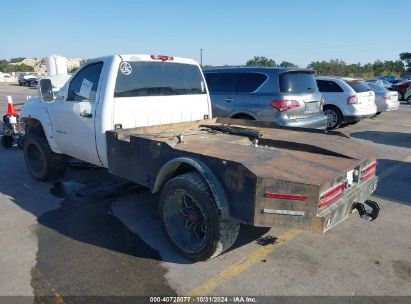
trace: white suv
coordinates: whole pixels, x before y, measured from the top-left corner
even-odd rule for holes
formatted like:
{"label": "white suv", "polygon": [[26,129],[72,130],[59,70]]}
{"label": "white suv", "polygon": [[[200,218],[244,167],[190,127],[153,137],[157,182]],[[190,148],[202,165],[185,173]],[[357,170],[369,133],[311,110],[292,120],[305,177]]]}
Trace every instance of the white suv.
{"label": "white suv", "polygon": [[328,129],[334,129],[339,127],[344,123],[357,122],[362,119],[371,117],[375,115],[377,111],[377,107],[375,101],[375,94],[365,81],[352,78],[326,77],[316,77],[317,85],[319,90],[322,94],[324,101],[323,112],[328,116]]}

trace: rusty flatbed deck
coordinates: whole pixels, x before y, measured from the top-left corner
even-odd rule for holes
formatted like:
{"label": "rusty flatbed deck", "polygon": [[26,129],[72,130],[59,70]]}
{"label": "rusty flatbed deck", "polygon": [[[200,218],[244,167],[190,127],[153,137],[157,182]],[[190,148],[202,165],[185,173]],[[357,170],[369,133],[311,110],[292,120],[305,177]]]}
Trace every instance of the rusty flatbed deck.
{"label": "rusty flatbed deck", "polygon": [[[154,192],[159,191],[163,181],[171,177],[179,170],[185,170],[183,163],[187,160],[200,163],[210,171],[216,183],[223,185],[224,199],[227,203],[230,215],[245,223],[257,226],[274,226],[305,228],[318,231],[324,231],[348,216],[352,201],[364,201],[375,188],[376,177],[365,181],[358,179],[353,186],[345,190],[345,195],[350,201],[340,200],[332,207],[320,211],[318,206],[321,194],[337,184],[345,183],[348,172],[358,171],[376,160],[376,153],[341,133],[297,128],[283,128],[270,123],[242,120],[218,119],[210,119],[201,121],[118,130],[107,132],[108,166],[110,172],[148,187]],[[214,130],[214,126],[227,126],[229,125],[262,132],[262,138],[252,138],[248,136],[229,134]],[[306,201],[287,201],[283,199],[266,199],[265,192],[277,192],[304,195]],[[302,216],[286,216],[279,214],[269,214],[263,210],[274,209]],[[326,226],[326,218],[332,218]]]}
{"label": "rusty flatbed deck", "polygon": [[[129,141],[131,136],[139,137],[166,143],[174,149],[241,163],[248,169],[260,177],[272,178],[274,175],[277,180],[290,181],[307,184],[319,185],[332,178],[344,171],[349,170],[357,166],[360,161],[376,154],[364,145],[359,150],[357,142],[338,132],[334,132],[289,128],[281,128],[269,123],[241,120],[213,119],[212,120],[130,129],[119,132],[119,139]],[[223,125],[229,124],[262,131],[263,135],[256,147],[248,137],[207,131],[199,126],[208,124]],[[177,136],[184,136],[180,144]]]}

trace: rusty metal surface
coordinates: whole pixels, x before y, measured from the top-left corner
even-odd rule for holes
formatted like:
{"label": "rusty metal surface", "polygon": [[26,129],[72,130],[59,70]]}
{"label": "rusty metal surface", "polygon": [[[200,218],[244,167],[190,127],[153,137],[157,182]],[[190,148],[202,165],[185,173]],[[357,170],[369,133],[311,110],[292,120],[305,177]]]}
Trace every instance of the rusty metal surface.
{"label": "rusty metal surface", "polygon": [[[156,176],[164,164],[178,157],[191,157],[202,161],[215,173],[219,181],[225,188],[231,215],[246,223],[262,226],[300,227],[309,225],[313,230],[324,230],[324,221],[317,216],[317,208],[320,192],[343,180],[347,171],[368,164],[376,159],[375,152],[338,132],[334,132],[278,127],[274,124],[251,121],[220,119],[210,119],[200,121],[113,131],[107,133],[109,168],[111,172],[149,187],[153,190]],[[217,126],[231,124],[263,132],[263,136],[256,141],[245,136],[228,134],[200,127],[213,124]],[[261,199],[264,193],[269,190],[293,194],[303,194],[308,196],[307,202],[287,202],[280,200],[269,202]],[[261,214],[261,209],[266,207],[272,209],[296,211],[304,216]]]}
{"label": "rusty metal surface", "polygon": [[[252,142],[246,137],[220,133],[212,134],[205,132],[198,132],[197,127],[205,123],[201,121],[196,123],[183,123],[180,128],[175,127],[179,124],[160,126],[140,128],[132,130],[125,130],[124,136],[142,136],[158,141],[169,143],[174,149],[241,163],[257,176],[269,178],[275,176],[277,180],[291,181],[302,183],[319,185],[328,179],[334,177],[343,171],[353,168],[361,161],[370,158],[376,159],[375,152],[353,140],[342,136],[331,134],[324,135],[324,132],[311,132],[278,128],[278,129],[258,127],[264,134],[258,147],[253,146]],[[178,144],[176,137],[179,133],[184,135],[183,143]],[[291,147],[299,144],[299,150],[295,150]],[[287,143],[291,148],[284,147]],[[312,151],[313,146],[318,151]]]}

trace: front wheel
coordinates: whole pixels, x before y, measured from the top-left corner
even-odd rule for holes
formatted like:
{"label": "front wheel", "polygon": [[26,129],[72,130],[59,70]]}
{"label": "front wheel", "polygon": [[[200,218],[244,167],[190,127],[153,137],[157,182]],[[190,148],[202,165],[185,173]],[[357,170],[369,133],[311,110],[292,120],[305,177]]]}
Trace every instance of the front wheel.
{"label": "front wheel", "polygon": [[327,107],[324,111],[324,113],[327,117],[327,129],[332,130],[330,129],[335,129],[340,127],[342,123],[342,115],[340,111],[337,108],[333,107]]}
{"label": "front wheel", "polygon": [[194,261],[206,260],[217,256],[231,247],[237,238],[239,230],[239,224],[231,219],[223,219],[216,205],[214,198],[207,184],[199,173],[195,172],[190,172],[178,176],[168,181],[161,192],[160,201],[160,214],[164,228],[169,238],[179,252],[187,258]]}
{"label": "front wheel", "polygon": [[31,175],[36,179],[42,181],[53,181],[63,176],[67,167],[67,160],[65,155],[54,153],[51,149],[44,135],[36,133],[30,133],[25,136],[24,143],[24,157],[26,165]]}
{"label": "front wheel", "polygon": [[407,102],[410,106],[411,104],[411,94],[407,99]]}

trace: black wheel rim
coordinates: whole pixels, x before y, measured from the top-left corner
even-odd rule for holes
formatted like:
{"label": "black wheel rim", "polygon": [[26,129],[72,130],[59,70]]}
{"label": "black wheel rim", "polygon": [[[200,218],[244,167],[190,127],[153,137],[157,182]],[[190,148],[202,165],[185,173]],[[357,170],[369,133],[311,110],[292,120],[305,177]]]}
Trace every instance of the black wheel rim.
{"label": "black wheel rim", "polygon": [[192,196],[182,189],[178,189],[166,197],[163,208],[163,221],[168,234],[175,244],[183,251],[189,253],[196,253],[201,251],[205,246],[208,232],[207,231],[207,219],[200,205]]}
{"label": "black wheel rim", "polygon": [[42,154],[37,146],[33,144],[31,144],[27,146],[26,151],[26,157],[28,162],[28,166],[33,175],[37,176],[41,176],[44,169],[45,160]]}
{"label": "black wheel rim", "polygon": [[335,111],[328,109],[329,110],[325,110],[324,113],[327,117],[328,118],[327,123],[328,128],[334,128],[338,123],[338,115]]}

